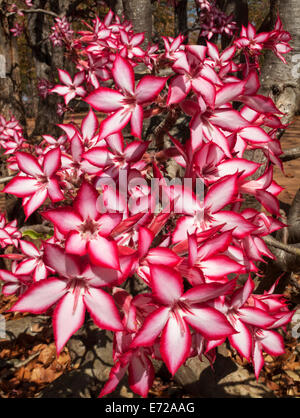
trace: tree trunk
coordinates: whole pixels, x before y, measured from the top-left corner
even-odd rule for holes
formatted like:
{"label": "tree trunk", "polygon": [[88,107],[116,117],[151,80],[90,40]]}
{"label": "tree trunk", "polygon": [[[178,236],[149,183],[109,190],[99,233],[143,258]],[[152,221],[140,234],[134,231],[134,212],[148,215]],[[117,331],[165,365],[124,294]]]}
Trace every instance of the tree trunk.
{"label": "tree trunk", "polygon": [[178,36],[179,34],[186,33],[188,27],[187,22],[187,0],[182,0],[178,2],[175,2],[174,11],[175,24],[174,22],[175,29],[174,27],[175,36]]}
{"label": "tree trunk", "polygon": [[[232,14],[234,16],[233,20],[237,23],[238,31],[241,31],[242,25],[247,26],[248,22],[248,0],[219,0],[218,4],[221,10],[222,10],[228,15]],[[223,35],[222,38],[222,49],[226,48],[229,44],[231,40],[229,36]]]}
{"label": "tree trunk", "polygon": [[[300,4],[298,0],[271,0],[271,9],[269,17],[262,25],[262,29],[269,30],[274,27],[274,22],[278,12],[282,21],[284,30],[290,32],[292,39],[290,43],[293,49],[290,53],[284,56],[288,64],[284,64],[271,50],[265,54],[261,73],[261,93],[272,98],[279,110],[283,112],[282,123],[290,123],[299,110],[300,98]],[[276,260],[268,263],[265,273],[265,280],[257,289],[261,291],[266,289],[265,284],[271,285],[279,276],[283,272],[287,272],[284,280],[281,280],[281,286],[285,285],[289,279],[291,272],[299,272],[299,257],[290,254],[285,251],[276,248],[270,247],[271,251],[275,254]],[[300,206],[300,193],[298,191],[288,213],[284,214],[287,218],[286,222],[290,227],[284,228],[286,233],[278,232],[276,238],[286,244],[294,245],[296,248],[300,248],[299,220]]]}
{"label": "tree trunk", "polygon": [[26,127],[26,121],[24,109],[22,102],[20,88],[20,75],[18,61],[18,55],[16,38],[12,37],[10,30],[12,26],[12,17],[8,18],[3,15],[2,14],[0,22],[0,54],[1,58],[0,81],[0,114],[4,116],[7,119],[14,115],[20,122],[25,129]]}
{"label": "tree trunk", "polygon": [[145,39],[144,44],[145,46],[152,41],[152,11],[151,0],[123,0],[123,5],[125,18],[130,21],[133,25],[135,32],[145,32]]}
{"label": "tree trunk", "polygon": [[111,0],[107,2],[109,7],[110,7],[112,11],[120,17],[122,17],[122,16],[124,12],[123,5],[123,1],[121,0]]}
{"label": "tree trunk", "polygon": [[300,4],[299,0],[279,0],[278,11],[282,21],[284,30],[288,31],[292,37],[290,44],[293,48],[291,52],[285,55],[288,64],[285,64],[278,59],[272,51],[268,51],[265,55],[262,68],[261,85],[261,93],[270,96],[274,101],[277,106],[284,114],[283,123],[288,123],[292,121],[295,114],[299,111],[300,106]]}
{"label": "tree trunk", "polygon": [[[63,47],[53,47],[51,43],[47,38],[53,25],[53,19],[39,13],[35,13],[28,16],[28,33],[30,45],[33,53],[33,58],[35,66],[37,79],[46,79],[55,83],[57,76],[57,68],[65,68],[65,59],[64,54],[65,52]],[[35,125],[32,135],[33,138],[44,134],[57,135],[62,132],[57,128],[56,124],[61,123],[64,118],[57,114],[57,105],[62,99],[56,95],[48,95],[45,99],[38,97],[38,112],[36,116]],[[69,7],[70,1],[64,0],[56,1],[50,0],[49,5],[51,10],[58,14],[64,14]],[[45,9],[47,5],[47,0],[35,0],[35,8]]]}

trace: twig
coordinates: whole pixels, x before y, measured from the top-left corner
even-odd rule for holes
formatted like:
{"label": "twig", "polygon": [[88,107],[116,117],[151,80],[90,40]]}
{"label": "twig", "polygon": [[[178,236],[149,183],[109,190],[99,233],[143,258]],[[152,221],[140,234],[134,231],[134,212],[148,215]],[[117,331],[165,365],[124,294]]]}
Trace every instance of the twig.
{"label": "twig", "polygon": [[14,178],[14,176],[8,176],[6,177],[0,178],[0,184],[2,184],[8,182]]}
{"label": "twig", "polygon": [[162,150],[164,147],[164,137],[169,130],[173,127],[181,111],[177,108],[172,108],[169,112],[163,121],[155,128],[153,132],[150,136],[150,140],[155,146],[157,150]]}
{"label": "twig", "polygon": [[281,155],[280,157],[281,161],[285,162],[294,160],[300,158],[300,147],[296,147],[284,151]]}
{"label": "twig", "polygon": [[[48,15],[56,18],[60,17],[59,15],[54,12],[42,9],[19,9],[19,13],[20,12],[27,14],[34,13],[39,13]],[[15,12],[11,12],[7,14],[7,16],[11,16],[11,15],[15,14]]]}
{"label": "twig", "polygon": [[22,232],[24,232],[28,230],[32,230],[36,232],[36,233],[43,234],[49,234],[53,233],[53,228],[47,226],[42,224],[38,224],[34,225],[29,225],[24,226],[19,229]]}
{"label": "twig", "polygon": [[285,244],[281,242],[270,236],[265,236],[267,237],[263,237],[263,240],[269,245],[282,250],[291,254],[293,254],[300,257],[300,248],[294,247],[294,246],[289,244]]}
{"label": "twig", "polygon": [[13,364],[9,362],[6,363],[9,365],[14,365],[5,372],[1,374],[1,378],[3,379],[15,372],[18,369],[26,365],[40,355],[41,351],[40,349],[39,351],[38,351],[30,356],[26,359],[22,361],[17,360],[17,362],[14,361]]}

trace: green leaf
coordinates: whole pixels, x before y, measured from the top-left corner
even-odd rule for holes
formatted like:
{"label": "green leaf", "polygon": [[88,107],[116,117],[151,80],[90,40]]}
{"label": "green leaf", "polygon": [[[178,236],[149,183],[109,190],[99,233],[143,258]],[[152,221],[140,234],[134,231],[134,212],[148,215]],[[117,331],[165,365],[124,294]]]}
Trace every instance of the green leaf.
{"label": "green leaf", "polygon": [[33,230],[28,229],[28,230],[23,231],[22,234],[23,238],[24,236],[28,236],[32,239],[47,239],[51,238],[52,234],[47,234],[39,233]]}

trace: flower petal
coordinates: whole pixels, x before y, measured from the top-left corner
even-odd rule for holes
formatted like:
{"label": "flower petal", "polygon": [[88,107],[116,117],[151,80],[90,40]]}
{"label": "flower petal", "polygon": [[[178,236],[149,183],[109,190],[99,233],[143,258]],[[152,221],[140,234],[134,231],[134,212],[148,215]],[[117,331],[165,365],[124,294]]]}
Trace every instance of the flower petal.
{"label": "flower petal", "polygon": [[60,301],[56,307],[53,314],[53,328],[56,346],[57,354],[58,356],[59,354],[66,343],[73,334],[83,325],[85,317],[85,307],[81,295],[77,298],[76,292],[74,293],[68,292]]}
{"label": "flower petal", "polygon": [[238,310],[240,317],[241,320],[246,323],[257,327],[260,328],[265,328],[271,326],[275,320],[275,318],[270,315],[266,312],[261,309],[252,307],[245,307]]}
{"label": "flower petal", "polygon": [[143,356],[134,355],[130,361],[128,370],[129,374],[129,385],[132,390],[139,395],[143,397],[147,397],[147,395],[152,385],[154,380],[155,374],[154,368],[151,361],[147,357],[143,355]]}
{"label": "flower petal", "polygon": [[114,90],[104,87],[100,87],[84,98],[84,101],[91,105],[94,109],[108,113],[115,111],[121,108],[123,105],[124,96],[120,93]]}
{"label": "flower petal", "polygon": [[113,298],[107,293],[101,289],[97,288],[90,288],[88,292],[83,296],[84,302],[95,324],[101,328],[110,330],[115,331],[122,331],[124,328],[121,320],[120,315],[115,305]]}
{"label": "flower petal", "polygon": [[36,158],[29,154],[24,152],[17,152],[16,154],[16,158],[18,166],[19,166],[20,170],[33,177],[42,176],[43,172],[39,164],[36,159]]}
{"label": "flower petal", "polygon": [[66,207],[61,207],[63,208],[59,208],[43,212],[42,216],[53,223],[58,229],[62,234],[66,235],[69,231],[74,230],[83,222],[79,215],[70,208]]}
{"label": "flower petal", "polygon": [[57,245],[52,244],[48,243],[44,243],[44,258],[45,264],[51,268],[59,275],[63,277],[76,277],[80,276],[81,272],[80,264],[79,263],[78,258],[70,254],[66,254],[63,248],[62,248]]}
{"label": "flower petal", "polygon": [[181,297],[183,292],[183,281],[181,276],[178,272],[171,268],[165,266],[159,265],[150,265],[151,281],[151,287],[153,292],[153,296],[161,303],[167,305],[171,305]]}
{"label": "flower petal", "polygon": [[179,368],[186,360],[190,352],[191,344],[191,336],[188,325],[183,319],[179,324],[177,320],[171,315],[164,329],[161,337],[160,352],[165,363],[168,369],[173,376]]}
{"label": "flower petal", "polygon": [[64,281],[54,278],[50,278],[31,285],[29,289],[27,290],[10,310],[13,312],[17,311],[22,312],[43,313],[61,298],[65,294],[66,290],[66,284]]}
{"label": "flower petal", "polygon": [[115,81],[119,88],[120,88],[125,92],[129,93],[130,95],[134,95],[135,85],[135,81],[134,72],[132,67],[130,63],[125,59],[118,55],[115,59],[112,70],[112,74]]}
{"label": "flower petal", "polygon": [[46,188],[44,189],[40,189],[35,192],[23,206],[26,217],[26,219],[36,210],[43,204],[47,197],[47,190]]}
{"label": "flower petal", "polygon": [[215,340],[226,337],[236,332],[227,320],[224,315],[215,309],[210,307],[198,307],[194,306],[189,309],[191,313],[185,316],[184,319],[190,325],[203,335],[205,338]]}
{"label": "flower petal", "polygon": [[249,330],[243,322],[239,320],[237,320],[233,322],[235,330],[237,331],[237,333],[229,336],[229,341],[233,348],[234,348],[239,352],[241,356],[245,357],[249,362],[252,350],[252,338],[251,334]]}
{"label": "flower petal", "polygon": [[84,238],[83,237],[79,232],[75,231],[71,231],[68,235],[65,244],[65,250],[67,253],[76,254],[80,256],[87,254],[87,244],[88,240]]}
{"label": "flower petal", "polygon": [[136,335],[132,343],[132,348],[139,346],[151,346],[164,328],[169,317],[169,313],[170,309],[166,307],[161,307],[152,313],[147,316],[142,326]]}
{"label": "flower petal", "polygon": [[136,98],[138,104],[143,104],[153,102],[156,100],[159,94],[164,87],[168,79],[167,77],[159,77],[147,75],[146,74],[139,82],[136,88]]}
{"label": "flower petal", "polygon": [[111,268],[119,270],[120,266],[119,264],[118,251],[117,246],[115,242],[107,239],[99,235],[96,239],[92,239],[88,244],[88,252],[90,256],[93,263],[100,266],[105,267]]}
{"label": "flower petal", "polygon": [[111,115],[101,122],[99,135],[99,139],[102,139],[107,137],[115,133],[119,132],[124,128],[131,118],[132,114],[132,111],[122,107],[121,109]]}
{"label": "flower petal", "polygon": [[99,194],[95,188],[95,187],[86,181],[83,182],[78,192],[73,204],[75,211],[80,214],[83,220],[90,219],[95,220],[100,215],[97,209],[97,201]]}

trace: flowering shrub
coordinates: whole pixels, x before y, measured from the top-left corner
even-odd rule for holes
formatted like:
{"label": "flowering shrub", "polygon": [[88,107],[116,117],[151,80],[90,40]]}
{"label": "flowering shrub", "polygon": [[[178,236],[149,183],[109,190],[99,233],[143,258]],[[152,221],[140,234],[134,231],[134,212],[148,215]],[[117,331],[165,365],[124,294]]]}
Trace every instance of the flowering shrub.
{"label": "flowering shrub", "polygon": [[[70,338],[84,323],[86,310],[97,326],[114,332],[114,365],[100,395],[111,393],[128,370],[131,390],[146,397],[154,378],[153,358],[164,361],[172,376],[189,357],[205,355],[213,364],[217,347],[227,339],[233,348],[253,365],[257,379],[264,363],[263,351],[275,356],[285,353],[281,330],[291,321],[293,313],[282,296],[274,293],[275,285],[262,295],[254,294],[253,273],[259,273],[258,263],[274,258],[262,238],[281,228],[277,196],[282,189],[273,179],[272,165],[281,166],[281,148],[275,132],[282,127],[279,112],[272,100],[259,94],[258,56],[263,48],[272,48],[283,61],[282,54],[289,51],[289,36],[284,32],[279,17],[273,32],[258,35],[250,23],[231,46],[222,52],[209,41],[206,46],[183,44],[183,35],[176,38],[165,37],[163,52],[155,44],[141,50],[144,34],[134,34],[131,23],[123,22],[110,11],[103,22],[98,17],[85,31],[73,32],[65,19],[56,20],[51,38],[57,46],[63,41],[72,49],[77,71],[73,77],[63,69],[58,69],[59,84],[47,88],[47,83],[42,83],[43,94],[59,94],[68,107],[74,100],[82,100],[91,106],[80,127],[72,123],[60,124],[62,134],[58,139],[45,134],[39,145],[33,145],[24,139],[18,121],[1,119],[0,141],[7,157],[8,168],[15,174],[2,191],[21,198],[27,220],[37,210],[54,233],[43,238],[39,246],[24,239],[14,222],[8,224],[1,214],[0,244],[3,249],[11,245],[15,249],[6,256],[13,260],[11,272],[0,270],[4,294],[20,296],[11,311],[41,313],[51,311],[58,354]],[[171,129],[181,115],[189,119],[190,137],[185,141],[173,135]],[[246,150],[263,150],[268,163],[256,180],[251,178],[262,166],[245,158]],[[155,128],[149,141],[144,141],[144,120],[160,115],[162,121]],[[265,208],[263,212],[241,206],[247,194],[253,195]],[[129,280],[138,280],[144,284],[145,291],[134,295],[127,292],[124,287]],[[135,69],[139,63],[147,69],[137,83]],[[180,168],[181,175],[175,183],[169,168]],[[164,148],[163,135],[167,135],[172,144]],[[244,64],[237,60],[242,51],[246,57]],[[238,280],[242,274],[249,278],[243,282]],[[167,68],[169,75],[160,75]],[[101,112],[100,120],[95,112]]]}
{"label": "flowering shrub", "polygon": [[209,41],[214,35],[223,34],[228,36],[232,36],[237,28],[236,22],[233,21],[233,15],[227,15],[218,8],[214,0],[213,1],[205,0],[195,0],[196,5],[199,9],[199,21],[201,29],[199,34],[203,37],[207,37]]}

